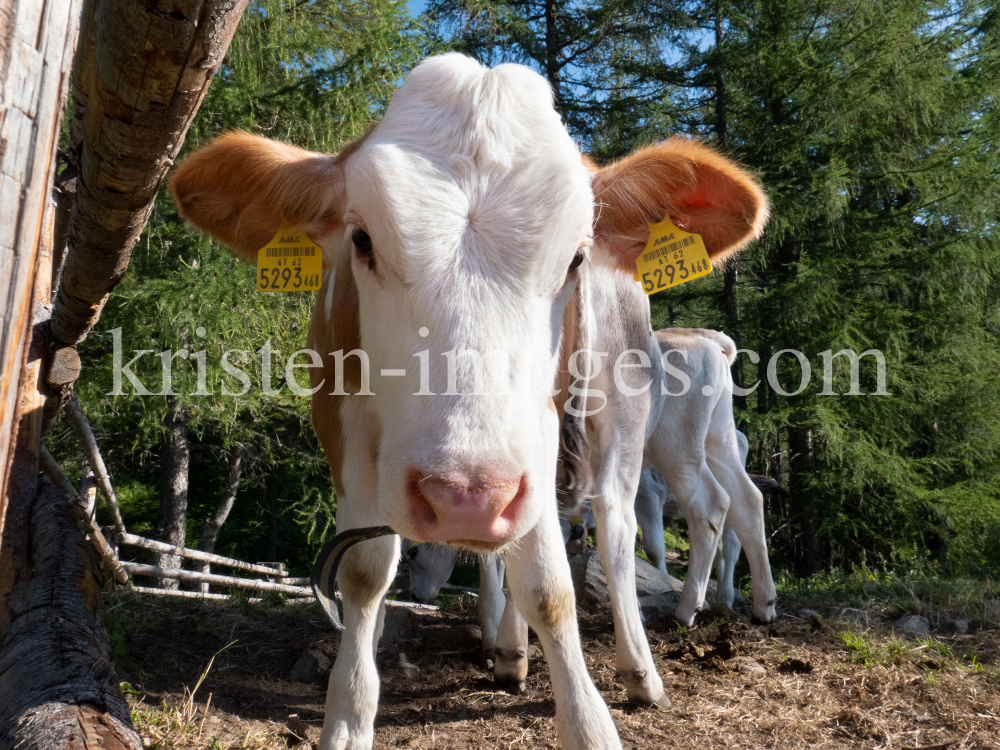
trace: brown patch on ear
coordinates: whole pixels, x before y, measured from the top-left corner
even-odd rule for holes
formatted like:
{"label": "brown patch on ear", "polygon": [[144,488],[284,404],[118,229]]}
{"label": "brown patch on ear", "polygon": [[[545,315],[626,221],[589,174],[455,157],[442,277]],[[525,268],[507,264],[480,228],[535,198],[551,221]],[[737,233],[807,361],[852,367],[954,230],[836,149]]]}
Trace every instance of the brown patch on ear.
{"label": "brown patch on ear", "polygon": [[[324,449],[330,468],[337,497],[344,497],[344,487],[342,481],[346,437],[344,431],[341,410],[345,398],[365,398],[360,396],[330,395],[335,388],[335,362],[331,353],[340,350],[345,353],[360,347],[358,292],[350,267],[350,256],[348,252],[335,269],[333,300],[329,317],[325,314],[325,301],[328,290],[329,277],[319,291],[307,338],[307,347],[321,353],[324,367],[309,369],[312,388],[318,386],[322,380],[326,382],[312,397],[312,415],[314,428]],[[344,391],[350,395],[361,390],[361,365],[357,356],[345,358],[343,370]]]}
{"label": "brown patch on ear", "polygon": [[617,263],[631,271],[648,238],[648,225],[668,215],[679,228],[702,236],[710,258],[717,263],[724,261],[761,234],[769,216],[769,203],[761,187],[751,175],[714,150],[696,141],[676,136],[664,142],[644,148],[599,170],[593,179],[593,190],[599,211],[595,225],[595,241],[609,252]]}
{"label": "brown patch on ear", "polygon": [[275,236],[283,217],[318,236],[326,235],[339,224],[344,191],[342,162],[360,146],[349,144],[339,156],[333,157],[306,151],[297,147],[237,131],[225,134],[187,157],[173,173],[169,182],[179,213],[200,229],[212,235],[244,255],[252,257]]}

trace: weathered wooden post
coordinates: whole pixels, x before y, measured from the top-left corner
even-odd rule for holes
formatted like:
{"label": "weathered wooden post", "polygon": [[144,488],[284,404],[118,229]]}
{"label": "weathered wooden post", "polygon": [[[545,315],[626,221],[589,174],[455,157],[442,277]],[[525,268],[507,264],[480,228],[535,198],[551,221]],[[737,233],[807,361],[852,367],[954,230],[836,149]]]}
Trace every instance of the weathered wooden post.
{"label": "weathered wooden post", "polygon": [[5,602],[25,574],[29,510],[34,497],[41,410],[35,382],[39,360],[27,363],[27,352],[32,336],[35,299],[44,296],[50,280],[44,279],[36,295],[35,286],[40,256],[46,256],[46,216],[50,211],[55,157],[77,34],[81,0],[14,0],[0,6],[0,489],[0,623],[4,622]]}
{"label": "weathered wooden post", "polygon": [[[226,52],[247,0],[8,0],[0,4],[0,639],[0,703],[0,750],[15,743],[19,748],[68,746],[139,747],[138,739],[122,712],[98,612],[100,570],[71,550],[87,544],[72,519],[66,499],[50,485],[36,492],[44,415],[51,420],[67,401],[80,367],[74,346],[93,328],[108,294],[125,273],[132,249],[150,215],[155,195]],[[67,168],[60,181],[60,215],[56,221],[51,201],[56,149],[72,69],[74,109]],[[65,634],[40,639],[37,623],[65,619],[68,633],[78,634],[70,660],[81,675],[101,678],[65,683],[58,670],[67,663]],[[51,258],[63,256],[63,247],[53,248],[53,224],[60,239],[69,236],[61,275]],[[8,655],[30,652],[32,669],[10,667]],[[47,558],[37,546],[54,535],[65,537]],[[48,307],[53,279],[61,280],[50,312]],[[46,527],[32,529],[33,509]],[[33,562],[28,554],[32,538],[36,544]],[[49,700],[44,712],[32,701]],[[83,572],[71,568],[74,555]],[[3,697],[17,696],[17,708]],[[62,685],[57,695],[46,686]]]}

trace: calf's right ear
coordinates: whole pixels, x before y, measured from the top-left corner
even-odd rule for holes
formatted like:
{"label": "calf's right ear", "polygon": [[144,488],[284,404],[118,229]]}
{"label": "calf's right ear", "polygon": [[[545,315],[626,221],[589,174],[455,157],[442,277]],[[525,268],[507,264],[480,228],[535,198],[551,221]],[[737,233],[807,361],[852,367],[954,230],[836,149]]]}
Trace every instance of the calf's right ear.
{"label": "calf's right ear", "polygon": [[339,224],[344,188],[343,171],[336,158],[303,150],[297,147],[234,130],[219,137],[207,146],[186,157],[172,175],[169,185],[180,214],[194,225],[230,246],[240,254],[255,258],[259,249],[267,244],[276,234],[283,218],[303,229],[315,240],[327,235]]}
{"label": "calf's right ear", "polygon": [[663,142],[646,147],[595,172],[593,179],[593,190],[599,209],[594,229],[596,247],[609,256],[612,264],[631,272],[649,237],[649,224],[659,222],[668,214],[680,229],[702,236],[708,255],[716,265],[723,262],[761,234],[768,218],[769,208],[767,197],[753,176],[719,153],[696,141],[674,136]]}

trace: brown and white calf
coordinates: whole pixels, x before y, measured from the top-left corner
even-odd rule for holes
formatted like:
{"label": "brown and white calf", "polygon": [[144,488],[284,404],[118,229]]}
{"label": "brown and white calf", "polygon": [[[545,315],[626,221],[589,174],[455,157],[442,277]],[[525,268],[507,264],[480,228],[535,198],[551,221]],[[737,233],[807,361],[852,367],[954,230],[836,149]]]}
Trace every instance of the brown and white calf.
{"label": "brown and white calf", "polygon": [[[595,172],[589,169],[552,106],[551,91],[543,78],[521,65],[485,66],[455,54],[427,59],[407,76],[376,128],[335,156],[319,154],[241,133],[229,133],[187,158],[171,179],[177,207],[189,221],[251,258],[275,235],[283,218],[305,230],[322,249],[327,267],[310,328],[308,345],[323,355],[322,366],[312,370],[314,426],[326,452],[338,497],[338,531],[387,524],[402,536],[485,552],[504,550],[508,579],[518,608],[539,636],[552,676],[559,740],[566,749],[621,747],[608,710],[588,676],[580,645],[570,573],[559,531],[555,495],[559,420],[551,392],[559,364],[563,313],[576,285],[578,265],[589,251],[628,273],[644,246],[650,222],[668,213],[677,225],[703,236],[710,256],[726,257],[759,233],[766,218],[765,198],[752,178],[712,151],[680,138],[649,147]],[[337,579],[343,599],[345,632],[330,676],[321,748],[371,748],[380,685],[372,650],[381,628],[382,603],[400,555],[397,535],[361,543],[344,554]],[[480,390],[470,350],[496,363]],[[362,367],[355,350],[364,352],[370,367]]]}

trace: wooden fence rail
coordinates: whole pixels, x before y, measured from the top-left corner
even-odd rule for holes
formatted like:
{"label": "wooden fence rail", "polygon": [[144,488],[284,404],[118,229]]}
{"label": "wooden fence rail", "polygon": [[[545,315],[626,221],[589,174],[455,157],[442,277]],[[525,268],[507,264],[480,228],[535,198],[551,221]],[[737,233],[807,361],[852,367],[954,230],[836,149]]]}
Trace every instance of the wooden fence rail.
{"label": "wooden fence rail", "polygon": [[[137,547],[153,551],[170,554],[204,562],[213,563],[233,568],[275,577],[287,577],[287,573],[279,568],[249,563],[215,554],[173,545],[127,533],[119,533],[114,536],[118,544]],[[310,579],[296,579],[297,583],[308,583]]]}
{"label": "wooden fence rail", "polygon": [[314,596],[311,588],[286,585],[258,579],[241,578],[214,574],[208,574],[180,569],[164,568],[145,564],[122,561],[121,566],[130,574],[172,579],[197,583],[205,582],[216,585],[265,591],[273,591],[296,596]]}

